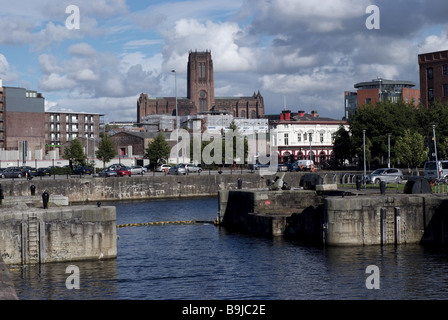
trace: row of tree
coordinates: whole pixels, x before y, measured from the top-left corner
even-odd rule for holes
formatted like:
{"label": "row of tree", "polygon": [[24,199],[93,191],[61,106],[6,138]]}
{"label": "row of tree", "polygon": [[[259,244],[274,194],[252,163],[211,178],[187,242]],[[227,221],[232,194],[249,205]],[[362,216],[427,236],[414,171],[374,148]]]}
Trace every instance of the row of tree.
{"label": "row of tree", "polygon": [[434,142],[433,125],[435,130],[437,153],[439,159],[448,158],[448,105],[437,102],[427,108],[420,105],[419,108],[401,101],[396,103],[390,102],[381,102],[374,104],[368,104],[358,108],[357,112],[349,121],[349,132],[342,127],[335,134],[334,145],[335,161],[339,165],[349,162],[363,163],[364,153],[364,134],[365,137],[366,162],[374,166],[386,164],[390,149],[391,163],[397,166],[402,166],[410,168],[420,167],[424,162],[433,158],[434,150]]}

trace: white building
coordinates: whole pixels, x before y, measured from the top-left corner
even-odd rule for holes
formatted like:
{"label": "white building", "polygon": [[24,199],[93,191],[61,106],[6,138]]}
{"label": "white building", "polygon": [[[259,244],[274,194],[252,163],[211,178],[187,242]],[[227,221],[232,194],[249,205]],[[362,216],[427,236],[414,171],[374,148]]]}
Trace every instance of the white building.
{"label": "white building", "polygon": [[278,151],[279,163],[285,163],[292,162],[303,159],[312,159],[317,164],[322,164],[329,160],[333,155],[334,135],[337,130],[343,125],[347,131],[350,127],[346,121],[319,117],[318,113],[314,111],[308,114],[303,111],[299,111],[298,113],[293,115],[288,109],[282,112],[279,120],[272,121],[270,127],[273,146]]}

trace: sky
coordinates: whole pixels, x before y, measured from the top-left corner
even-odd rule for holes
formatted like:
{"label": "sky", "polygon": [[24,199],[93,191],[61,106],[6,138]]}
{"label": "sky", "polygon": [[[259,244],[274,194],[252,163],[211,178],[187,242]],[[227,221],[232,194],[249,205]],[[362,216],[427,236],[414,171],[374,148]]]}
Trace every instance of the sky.
{"label": "sky", "polygon": [[[177,84],[179,98],[187,95],[186,71],[189,51],[211,51],[214,65],[215,97],[249,96],[258,91],[264,96],[265,114],[279,114],[285,107],[295,112],[316,110],[320,116],[342,119],[344,112],[344,91],[354,91],[354,84],[378,78],[413,81],[419,89],[418,54],[436,51],[448,50],[448,1],[444,0],[227,0],[146,1],[134,0],[61,0],[24,0],[10,1],[0,0],[0,77],[4,86],[21,87],[41,92],[46,100],[46,110],[101,113],[105,115],[105,121],[137,121],[136,107],[139,94],[145,93],[152,97],[175,96],[175,80]],[[371,4],[377,7],[376,11],[366,10]]]}

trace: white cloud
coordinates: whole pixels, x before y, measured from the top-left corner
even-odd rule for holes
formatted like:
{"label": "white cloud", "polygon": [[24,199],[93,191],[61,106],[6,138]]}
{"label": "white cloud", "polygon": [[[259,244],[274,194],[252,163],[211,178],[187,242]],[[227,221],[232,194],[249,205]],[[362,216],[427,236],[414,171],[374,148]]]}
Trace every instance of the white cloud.
{"label": "white cloud", "polygon": [[41,90],[50,91],[57,91],[64,90],[73,89],[75,85],[75,81],[74,81],[70,79],[65,75],[60,75],[56,73],[50,73],[49,75],[45,75],[39,82],[39,87]]}
{"label": "white cloud", "polygon": [[186,63],[189,50],[195,50],[200,51],[211,50],[214,63],[214,70],[218,72],[231,71],[245,71],[254,70],[257,64],[256,51],[254,48],[247,47],[239,43],[240,34],[243,32],[237,23],[232,23],[228,22],[222,23],[217,23],[210,21],[202,23],[194,19],[181,19],[176,23],[175,27],[171,30],[164,32],[166,43],[164,48],[166,68],[186,71]]}

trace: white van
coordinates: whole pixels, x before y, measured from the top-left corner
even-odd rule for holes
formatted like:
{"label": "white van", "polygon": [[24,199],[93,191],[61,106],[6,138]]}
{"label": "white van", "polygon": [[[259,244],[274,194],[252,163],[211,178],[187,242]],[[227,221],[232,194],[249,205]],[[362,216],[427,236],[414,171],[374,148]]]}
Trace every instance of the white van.
{"label": "white van", "polygon": [[[436,162],[434,161],[429,161],[425,163],[424,168],[424,178],[428,180],[432,180],[437,178],[437,169]],[[448,177],[448,160],[443,160],[439,161],[439,179],[447,179]]]}
{"label": "white van", "polygon": [[314,164],[313,160],[297,160],[296,162],[299,169],[299,171],[314,171]]}

